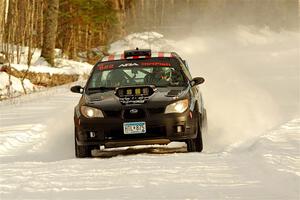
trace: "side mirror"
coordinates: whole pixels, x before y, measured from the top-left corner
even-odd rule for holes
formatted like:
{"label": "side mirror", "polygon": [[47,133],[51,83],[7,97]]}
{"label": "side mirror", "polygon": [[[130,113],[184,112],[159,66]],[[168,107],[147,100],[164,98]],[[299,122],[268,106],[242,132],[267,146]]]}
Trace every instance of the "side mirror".
{"label": "side mirror", "polygon": [[75,93],[81,93],[82,95],[83,91],[83,87],[79,86],[81,85],[75,85],[77,86],[72,86],[70,90]]}
{"label": "side mirror", "polygon": [[205,80],[204,78],[200,77],[195,77],[195,79],[194,77],[190,83],[192,87],[203,83]]}

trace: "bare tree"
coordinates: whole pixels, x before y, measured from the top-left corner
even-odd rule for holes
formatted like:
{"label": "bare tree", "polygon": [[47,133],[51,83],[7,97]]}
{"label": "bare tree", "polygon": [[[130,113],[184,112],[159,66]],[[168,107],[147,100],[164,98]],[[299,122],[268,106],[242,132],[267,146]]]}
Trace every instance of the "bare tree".
{"label": "bare tree", "polygon": [[57,32],[58,18],[59,0],[47,0],[47,8],[45,12],[45,18],[44,23],[45,21],[43,43],[41,56],[45,58],[49,63],[50,65],[54,66],[55,49],[56,39]]}
{"label": "bare tree", "polygon": [[5,19],[5,14],[6,0],[0,0],[0,45],[1,43],[0,51],[2,50],[3,38],[4,31]]}

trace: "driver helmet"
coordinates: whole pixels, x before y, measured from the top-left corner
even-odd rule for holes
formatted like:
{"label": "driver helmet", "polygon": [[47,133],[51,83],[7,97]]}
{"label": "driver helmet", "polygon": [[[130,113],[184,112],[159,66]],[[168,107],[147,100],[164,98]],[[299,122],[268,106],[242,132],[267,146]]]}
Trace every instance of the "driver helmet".
{"label": "driver helmet", "polygon": [[126,83],[126,79],[123,71],[122,70],[114,69],[116,70],[112,70],[108,75],[107,80],[108,84],[112,87],[116,87],[120,86],[125,83]]}

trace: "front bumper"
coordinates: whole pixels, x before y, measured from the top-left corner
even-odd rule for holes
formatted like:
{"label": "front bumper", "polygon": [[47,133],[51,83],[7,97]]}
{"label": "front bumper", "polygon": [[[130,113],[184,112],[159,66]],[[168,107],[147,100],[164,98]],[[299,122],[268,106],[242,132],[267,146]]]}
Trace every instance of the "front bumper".
{"label": "front bumper", "polygon": [[[115,147],[150,144],[167,144],[172,141],[182,141],[188,139],[196,138],[196,133],[195,126],[197,118],[195,113],[192,113],[188,110],[181,114],[159,114],[136,119],[126,119],[118,117],[106,117],[102,118],[88,119],[82,116],[74,119],[76,131],[76,140],[78,145],[103,145],[106,147]],[[125,135],[123,132],[123,122],[146,122],[146,133]]]}

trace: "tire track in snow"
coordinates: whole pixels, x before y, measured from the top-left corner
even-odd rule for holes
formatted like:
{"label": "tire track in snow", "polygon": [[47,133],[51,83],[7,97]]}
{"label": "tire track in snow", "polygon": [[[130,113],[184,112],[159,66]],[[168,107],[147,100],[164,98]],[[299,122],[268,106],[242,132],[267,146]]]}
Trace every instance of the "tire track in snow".
{"label": "tire track in snow", "polygon": [[53,160],[73,157],[73,140],[71,143],[70,138],[73,138],[73,109],[78,100],[79,96],[71,93],[69,89],[69,85],[48,89],[50,90],[42,92],[42,96],[38,93],[29,95],[29,97],[20,98],[17,102],[15,98],[13,103],[9,103],[8,101],[0,103],[1,114],[0,115],[0,153],[2,161],[17,160]]}

